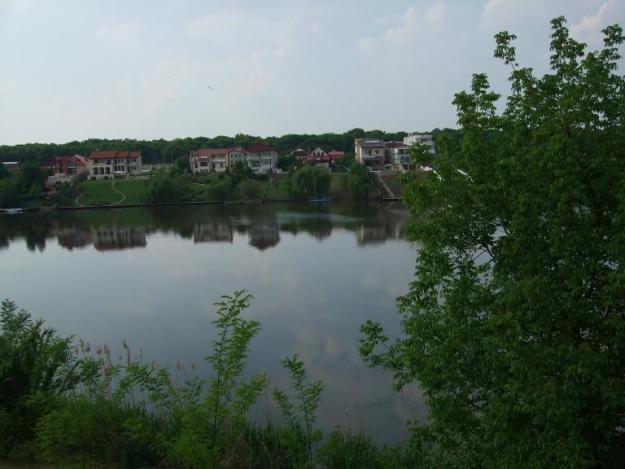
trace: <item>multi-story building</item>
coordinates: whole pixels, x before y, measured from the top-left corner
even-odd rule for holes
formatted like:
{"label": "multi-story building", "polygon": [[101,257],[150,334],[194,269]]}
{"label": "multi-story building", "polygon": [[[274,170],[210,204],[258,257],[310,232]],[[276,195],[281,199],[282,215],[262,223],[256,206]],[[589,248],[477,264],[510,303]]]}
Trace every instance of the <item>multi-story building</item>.
{"label": "multi-story building", "polygon": [[88,158],[89,166],[89,178],[93,180],[131,177],[142,174],[142,159],[140,151],[114,150],[106,151],[95,151],[90,154]]}
{"label": "multi-story building", "polygon": [[396,166],[401,165],[405,169],[412,169],[414,166],[411,156],[411,146],[400,142],[387,142],[388,163]]}
{"label": "multi-story building", "polygon": [[333,165],[337,160],[345,155],[344,151],[332,150],[327,152],[318,146],[313,150],[309,152],[299,148],[291,152],[290,156],[294,158],[298,161],[304,163],[321,166],[328,168]]}
{"label": "multi-story building", "polygon": [[229,166],[229,149],[198,149],[200,150],[190,152],[190,163],[192,172],[199,173],[221,172],[225,172],[227,167]]}
{"label": "multi-story building", "polygon": [[436,149],[432,134],[426,134],[412,133],[403,138],[403,142],[405,145],[412,146],[418,143],[426,146],[428,151],[432,154],[436,154]]}
{"label": "multi-story building", "polygon": [[385,158],[387,146],[385,140],[374,138],[360,138],[355,140],[355,157],[356,161],[365,166],[372,168],[382,168],[385,163]]}
{"label": "multi-story building", "polygon": [[256,174],[267,174],[276,171],[278,158],[276,149],[271,145],[258,143],[245,148],[240,147],[216,149],[202,149],[190,152],[190,164],[192,172],[197,173],[224,172],[229,167],[238,163],[243,163],[248,165]]}
{"label": "multi-story building", "polygon": [[436,150],[432,135],[413,133],[406,136],[402,142],[386,141],[376,138],[361,138],[355,140],[355,149],[356,161],[372,169],[381,169],[385,164],[396,166],[400,165],[405,169],[410,169],[415,166],[411,158],[411,148],[418,143],[426,146],[429,153],[435,154]]}
{"label": "multi-story building", "polygon": [[54,162],[54,175],[74,176],[89,172],[89,163],[87,159],[81,155],[76,154],[69,156],[63,156],[55,157]]}
{"label": "multi-story building", "polygon": [[247,155],[245,149],[239,146],[229,149],[228,158],[229,156],[229,166],[236,165],[238,163],[247,164],[246,155]]}
{"label": "multi-story building", "polygon": [[246,159],[250,168],[257,174],[267,174],[273,172],[277,167],[277,163],[278,157],[277,152],[272,145],[258,143],[249,146],[245,149],[246,155]]}

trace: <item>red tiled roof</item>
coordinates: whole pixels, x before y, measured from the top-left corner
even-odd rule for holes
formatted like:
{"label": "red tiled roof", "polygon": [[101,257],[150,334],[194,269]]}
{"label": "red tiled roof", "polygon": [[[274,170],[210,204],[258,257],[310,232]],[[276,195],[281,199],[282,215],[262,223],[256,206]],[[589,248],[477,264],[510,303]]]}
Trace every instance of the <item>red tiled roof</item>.
{"label": "red tiled roof", "polygon": [[87,163],[85,159],[82,155],[74,154],[76,155],[63,156],[59,156],[55,157],[55,161],[56,163],[64,161],[70,161],[82,166],[85,166]]}
{"label": "red tiled roof", "polygon": [[333,150],[327,153],[331,160],[334,161],[344,156],[345,156],[345,152],[341,151]]}
{"label": "red tiled roof", "polygon": [[247,153],[248,152],[254,152],[252,153],[261,152],[272,151],[276,148],[273,145],[260,143],[255,143],[246,148]]}
{"label": "red tiled roof", "polygon": [[204,157],[208,157],[222,155],[226,155],[229,153],[230,149],[226,148],[221,148],[219,149],[199,149],[193,153],[193,156]]}
{"label": "red tiled roof", "polygon": [[311,154],[306,157],[306,161],[311,162],[326,162],[330,161],[330,157],[326,154],[318,156],[316,156],[312,154]]}
{"label": "red tiled roof", "polygon": [[90,154],[89,159],[102,159],[125,158],[138,158],[142,156],[140,151],[114,150],[107,150],[105,151],[94,151]]}

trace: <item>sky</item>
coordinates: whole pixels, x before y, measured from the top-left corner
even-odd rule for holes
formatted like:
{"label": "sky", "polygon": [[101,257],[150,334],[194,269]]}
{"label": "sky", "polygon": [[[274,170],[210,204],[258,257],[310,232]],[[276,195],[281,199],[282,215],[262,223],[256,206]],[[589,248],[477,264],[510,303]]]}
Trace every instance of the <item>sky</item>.
{"label": "sky", "polygon": [[509,68],[493,57],[495,33],[504,29],[519,36],[516,43],[519,62],[542,74],[548,70],[550,19],[563,14],[574,37],[595,50],[601,46],[601,29],[610,24],[625,24],[625,0],[273,0],[133,0],[0,0],[0,144],[63,142],[93,138],[130,138],[147,139],[246,134],[265,136],[298,133],[342,132],[354,128],[413,131],[456,126],[456,114],[452,102],[454,93],[468,88],[472,73],[487,73],[494,89],[506,95]]}

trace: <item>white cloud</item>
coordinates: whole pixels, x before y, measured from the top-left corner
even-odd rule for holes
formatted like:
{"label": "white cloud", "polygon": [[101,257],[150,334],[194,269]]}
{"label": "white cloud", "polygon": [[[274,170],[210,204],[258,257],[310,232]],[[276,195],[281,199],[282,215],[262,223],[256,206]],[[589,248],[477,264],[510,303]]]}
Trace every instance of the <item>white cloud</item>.
{"label": "white cloud", "polygon": [[443,26],[447,16],[447,7],[445,2],[441,0],[437,0],[431,6],[424,10],[419,9],[414,6],[410,6],[399,19],[398,24],[389,28],[381,35],[377,37],[368,37],[362,38],[358,41],[357,46],[361,53],[366,56],[380,51],[378,50],[385,45],[389,45],[396,48],[401,47],[415,41],[419,34],[423,32],[431,32],[439,29]]}
{"label": "white cloud", "polygon": [[428,24],[433,28],[438,28],[443,25],[447,15],[447,5],[441,1],[437,1],[425,11],[424,17],[427,24]]}
{"label": "white cloud", "polygon": [[615,0],[607,0],[602,3],[594,14],[583,17],[578,23],[573,24],[571,31],[572,35],[581,40],[586,41],[592,44],[600,44],[602,35],[601,30],[610,23],[615,22],[617,15],[617,5]]}
{"label": "white cloud", "polygon": [[487,0],[482,9],[481,14],[482,23],[489,26],[508,27],[521,23],[524,19],[531,18],[538,19],[550,15],[549,11],[559,11],[559,13],[551,13],[552,17],[561,14],[560,6],[561,0],[546,2],[542,0]]}
{"label": "white cloud", "polygon": [[514,4],[516,0],[487,0],[482,10],[482,17],[490,17],[498,15],[501,11],[511,8]]}
{"label": "white cloud", "polygon": [[96,33],[98,37],[109,40],[119,42],[125,42],[138,36],[144,32],[144,28],[136,23],[125,23],[109,27],[100,28]]}

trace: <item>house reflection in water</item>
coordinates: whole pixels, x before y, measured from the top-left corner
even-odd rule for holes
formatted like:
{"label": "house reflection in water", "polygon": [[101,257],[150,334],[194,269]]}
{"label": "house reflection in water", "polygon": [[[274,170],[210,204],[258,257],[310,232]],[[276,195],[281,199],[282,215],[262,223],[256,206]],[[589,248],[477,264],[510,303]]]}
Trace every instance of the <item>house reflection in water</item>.
{"label": "house reflection in water", "polygon": [[387,212],[379,212],[373,222],[365,222],[355,229],[355,234],[358,245],[362,245],[382,243],[390,239],[405,239],[406,233],[406,229],[408,218],[403,212],[396,213],[391,210]]}
{"label": "house reflection in water", "polygon": [[56,227],[50,230],[57,238],[59,245],[60,245],[69,250],[78,249],[86,247],[93,243],[93,237],[92,230],[74,226],[70,227]]}
{"label": "house reflection in water", "polygon": [[298,236],[301,232],[322,241],[330,236],[335,229],[345,230],[354,234],[358,245],[382,243],[389,239],[405,239],[408,213],[405,209],[391,206],[380,207],[352,208],[337,207],[333,210],[293,209],[282,209],[271,206],[262,207],[196,208],[163,208],[155,210],[129,209],[95,212],[27,215],[0,218],[0,249],[6,248],[14,240],[24,239],[29,250],[44,250],[47,238],[56,237],[59,245],[69,250],[79,249],[92,245],[99,251],[113,251],[147,246],[147,239],[151,233],[164,233],[173,232],[185,239],[193,239],[194,243],[216,242],[234,244],[234,236],[247,237],[251,246],[263,251],[275,246],[281,241],[281,231],[287,236]]}
{"label": "house reflection in water", "polygon": [[147,245],[146,236],[146,231],[144,227],[139,225],[121,227],[115,226],[94,228],[94,247],[99,251],[120,250],[139,247],[144,247]]}
{"label": "house reflection in water", "polygon": [[224,242],[233,243],[233,230],[231,225],[226,223],[196,223],[194,227],[193,238],[194,243],[213,242]]}
{"label": "house reflection in water", "polygon": [[249,244],[262,251],[278,244],[280,240],[280,226],[276,223],[263,223],[261,224],[255,224],[250,227],[249,234],[250,239]]}

